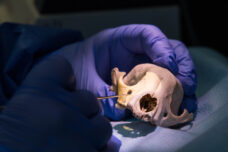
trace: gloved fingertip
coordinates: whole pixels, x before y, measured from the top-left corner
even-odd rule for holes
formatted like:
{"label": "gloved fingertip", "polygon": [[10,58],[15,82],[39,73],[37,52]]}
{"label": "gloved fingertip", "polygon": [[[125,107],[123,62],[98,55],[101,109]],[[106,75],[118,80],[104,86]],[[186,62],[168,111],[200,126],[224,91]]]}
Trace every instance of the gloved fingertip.
{"label": "gloved fingertip", "polygon": [[118,109],[115,105],[117,101],[115,100],[117,99],[104,99],[106,100],[102,100],[101,102],[104,113],[104,117],[105,116],[112,120],[116,121],[125,119],[129,117],[130,117],[131,113],[129,110],[125,109],[121,110],[123,109]]}
{"label": "gloved fingertip", "polygon": [[192,113],[196,112],[198,106],[197,103],[197,99],[195,95],[189,96],[187,96],[185,95],[182,102],[179,110],[179,114],[180,114],[185,110],[183,109],[188,109],[186,110],[190,113]]}
{"label": "gloved fingertip", "polygon": [[120,149],[122,143],[121,142],[118,138],[113,135],[112,136],[108,142],[107,143],[105,147],[102,151],[103,152],[118,152]]}

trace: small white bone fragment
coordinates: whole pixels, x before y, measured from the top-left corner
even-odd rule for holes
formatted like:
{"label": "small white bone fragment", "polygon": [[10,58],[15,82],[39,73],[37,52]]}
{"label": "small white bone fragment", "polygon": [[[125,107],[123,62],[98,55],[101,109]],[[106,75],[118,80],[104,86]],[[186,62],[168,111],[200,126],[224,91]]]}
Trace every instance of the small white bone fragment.
{"label": "small white bone fragment", "polygon": [[126,96],[121,96],[118,98],[116,106],[119,108],[127,108],[132,111],[134,116],[145,121],[149,121],[153,124],[165,127],[173,126],[178,124],[187,122],[193,120],[193,114],[184,109],[184,112],[180,115],[178,115],[178,111],[183,98],[183,89],[181,84],[177,78],[170,72],[166,69],[152,64],[141,64],[136,66],[125,76],[126,72],[120,72],[117,67],[113,69],[111,75],[113,84],[110,89],[114,91],[117,95],[124,94],[130,94]]}
{"label": "small white bone fragment", "polygon": [[134,129],[129,127],[125,125],[124,124],[123,128],[128,131],[133,131]]}

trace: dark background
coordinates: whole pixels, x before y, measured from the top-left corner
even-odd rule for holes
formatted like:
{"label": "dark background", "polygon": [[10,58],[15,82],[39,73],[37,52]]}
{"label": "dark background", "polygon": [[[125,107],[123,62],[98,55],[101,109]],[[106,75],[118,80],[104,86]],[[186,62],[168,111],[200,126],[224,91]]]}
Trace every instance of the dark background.
{"label": "dark background", "polygon": [[228,25],[226,20],[228,19],[228,5],[223,1],[211,1],[181,0],[121,0],[123,1],[113,0],[108,1],[102,0],[92,0],[94,1],[84,0],[79,1],[77,0],[37,0],[37,6],[41,14],[47,15],[48,14],[73,13],[78,12],[88,12],[104,10],[112,10],[125,9],[136,8],[155,7],[173,5],[178,5],[180,9],[181,29],[181,40],[188,46],[197,45],[201,45],[210,47],[215,49],[223,55],[228,56],[227,37],[227,29]]}

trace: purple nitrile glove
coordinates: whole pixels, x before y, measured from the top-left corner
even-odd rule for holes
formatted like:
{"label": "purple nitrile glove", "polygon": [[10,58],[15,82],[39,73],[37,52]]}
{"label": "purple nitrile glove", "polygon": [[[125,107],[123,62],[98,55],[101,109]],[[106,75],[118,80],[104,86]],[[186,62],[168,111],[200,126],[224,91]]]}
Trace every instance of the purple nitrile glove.
{"label": "purple nitrile glove", "polygon": [[184,90],[184,98],[181,105],[180,110],[181,113],[185,107],[189,112],[195,112],[197,108],[196,96],[195,93],[197,85],[197,77],[195,67],[189,52],[185,45],[181,42],[176,40],[169,40],[169,42],[174,51],[176,55],[176,61],[178,65],[178,72],[175,76],[179,79],[182,84],[182,86]]}
{"label": "purple nitrile glove", "polygon": [[[114,95],[114,92],[109,90],[111,82],[111,71],[114,67],[118,67],[122,71],[128,72],[136,65],[142,63],[152,63],[168,69],[180,80],[183,86],[185,94],[184,100],[181,106],[181,110],[186,107],[190,113],[196,111],[196,100],[194,95],[196,87],[196,74],[194,68],[193,62],[186,48],[178,41],[168,40],[166,36],[160,31],[160,29],[152,25],[136,24],[131,25],[127,25],[105,30],[83,41],[68,45],[55,52],[63,55],[71,62],[76,79],[76,87],[79,89],[85,89],[91,91],[97,96],[105,96]],[[103,109],[104,115],[114,120],[119,120],[125,118],[129,113],[125,110],[120,110],[115,107],[116,99],[107,99],[101,101]]]}

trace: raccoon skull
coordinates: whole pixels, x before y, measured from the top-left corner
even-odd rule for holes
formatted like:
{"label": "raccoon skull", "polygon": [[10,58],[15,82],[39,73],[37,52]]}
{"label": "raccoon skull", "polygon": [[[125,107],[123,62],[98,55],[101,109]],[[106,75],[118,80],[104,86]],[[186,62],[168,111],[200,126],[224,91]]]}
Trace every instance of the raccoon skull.
{"label": "raccoon skull", "polygon": [[183,113],[180,115],[178,115],[178,111],[183,98],[183,91],[182,86],[178,79],[170,72],[166,69],[152,64],[141,64],[136,66],[125,76],[126,72],[120,72],[117,67],[113,69],[111,74],[112,80],[112,85],[110,89],[120,96],[117,100],[116,107],[121,108],[125,108],[130,109],[135,117],[159,126],[166,127],[172,126],[190,121],[193,119],[193,114],[184,109]]}

